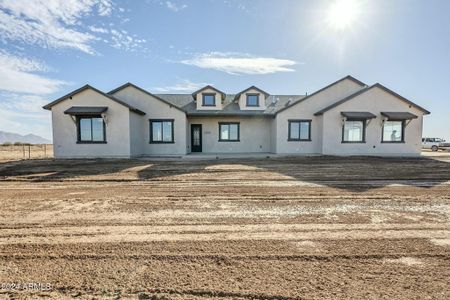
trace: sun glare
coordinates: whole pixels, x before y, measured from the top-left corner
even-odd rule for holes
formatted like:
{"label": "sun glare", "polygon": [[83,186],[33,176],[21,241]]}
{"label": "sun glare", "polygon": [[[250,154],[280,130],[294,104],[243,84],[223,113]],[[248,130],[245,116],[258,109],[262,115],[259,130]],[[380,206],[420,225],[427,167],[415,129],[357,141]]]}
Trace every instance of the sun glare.
{"label": "sun glare", "polygon": [[347,29],[353,25],[358,18],[360,14],[360,4],[358,0],[335,0],[331,5],[328,10],[326,19],[331,28],[338,30],[343,30]]}

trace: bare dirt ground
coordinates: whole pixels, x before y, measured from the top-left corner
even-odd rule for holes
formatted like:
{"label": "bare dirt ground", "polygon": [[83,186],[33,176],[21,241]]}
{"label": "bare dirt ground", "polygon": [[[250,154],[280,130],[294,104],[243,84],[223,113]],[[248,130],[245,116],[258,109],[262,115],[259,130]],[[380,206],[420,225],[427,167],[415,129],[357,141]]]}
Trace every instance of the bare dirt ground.
{"label": "bare dirt ground", "polygon": [[365,158],[309,157],[206,161],[90,160],[59,161],[41,160],[7,162],[0,165],[0,284],[23,283],[50,284],[51,290],[28,290],[6,286],[0,290],[0,299],[50,298],[107,299],[442,299],[450,299],[450,156],[432,158]]}

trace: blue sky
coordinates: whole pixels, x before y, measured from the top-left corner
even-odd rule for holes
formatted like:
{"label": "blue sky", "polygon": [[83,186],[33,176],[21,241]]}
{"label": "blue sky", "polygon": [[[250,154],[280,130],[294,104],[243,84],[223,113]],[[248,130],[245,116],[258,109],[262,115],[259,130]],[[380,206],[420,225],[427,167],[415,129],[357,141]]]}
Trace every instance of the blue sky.
{"label": "blue sky", "polygon": [[211,84],[226,92],[235,93],[253,84],[273,94],[299,94],[310,93],[349,74],[368,84],[379,82],[432,112],[424,120],[424,135],[450,139],[450,17],[450,1],[348,0],[355,13],[340,20],[338,25],[329,18],[336,1],[271,1],[267,0],[241,1],[227,0],[177,1],[49,0],[0,0],[0,130],[24,134],[34,133],[51,139],[51,114],[42,110],[41,106],[87,83],[107,92],[126,82],[132,82],[152,92],[189,93],[205,84]]}

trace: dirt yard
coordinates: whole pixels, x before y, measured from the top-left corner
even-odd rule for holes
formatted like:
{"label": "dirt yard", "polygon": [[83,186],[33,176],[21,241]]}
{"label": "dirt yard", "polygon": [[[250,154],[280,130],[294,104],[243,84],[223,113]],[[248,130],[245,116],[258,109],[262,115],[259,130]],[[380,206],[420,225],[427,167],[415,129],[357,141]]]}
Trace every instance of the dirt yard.
{"label": "dirt yard", "polygon": [[31,145],[0,145],[0,163],[7,162],[5,161],[10,161],[22,159],[38,159],[53,158],[53,144]]}
{"label": "dirt yard", "polygon": [[0,299],[44,298],[113,299],[424,299],[450,299],[450,155],[433,158],[352,158],[312,157],[206,161],[86,160],[67,161],[37,160],[0,163],[0,284]]}

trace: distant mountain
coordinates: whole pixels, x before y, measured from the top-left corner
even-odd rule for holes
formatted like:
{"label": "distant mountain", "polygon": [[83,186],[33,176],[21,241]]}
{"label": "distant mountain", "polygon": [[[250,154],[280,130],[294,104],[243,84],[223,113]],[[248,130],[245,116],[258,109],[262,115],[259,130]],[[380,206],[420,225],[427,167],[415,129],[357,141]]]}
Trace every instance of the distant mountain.
{"label": "distant mountain", "polygon": [[33,134],[21,135],[19,134],[2,131],[0,131],[0,144],[7,142],[13,143],[18,142],[34,144],[51,144],[51,141],[42,137]]}

